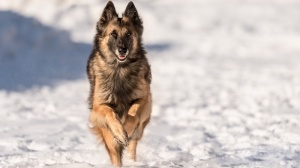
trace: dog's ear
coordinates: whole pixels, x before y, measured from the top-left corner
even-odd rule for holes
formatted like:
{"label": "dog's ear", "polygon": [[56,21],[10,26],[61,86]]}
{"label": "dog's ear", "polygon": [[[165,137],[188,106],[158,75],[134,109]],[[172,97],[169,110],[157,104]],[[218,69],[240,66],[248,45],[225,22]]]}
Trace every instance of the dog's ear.
{"label": "dog's ear", "polygon": [[143,30],[143,24],[141,19],[138,14],[137,10],[133,2],[131,1],[130,1],[127,6],[123,15],[124,16],[130,19],[133,24],[137,27],[140,32],[141,34]]}
{"label": "dog's ear", "polygon": [[100,19],[97,26],[98,26],[98,30],[102,31],[100,30],[107,25],[109,21],[111,21],[114,17],[118,17],[118,13],[117,15],[114,4],[110,1],[109,1],[104,9]]}

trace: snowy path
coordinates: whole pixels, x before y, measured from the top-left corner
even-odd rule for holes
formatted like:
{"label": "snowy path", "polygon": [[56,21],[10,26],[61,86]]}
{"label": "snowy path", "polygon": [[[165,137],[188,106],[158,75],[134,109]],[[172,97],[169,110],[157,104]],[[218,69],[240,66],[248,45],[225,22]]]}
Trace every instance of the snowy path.
{"label": "snowy path", "polygon": [[[138,163],[133,163],[125,158],[123,167],[209,167],[256,167],[287,168],[300,167],[300,76],[300,23],[300,3],[294,0],[282,1],[242,1],[235,0],[225,1],[193,1],[185,2],[179,1],[147,1],[135,3],[145,22],[145,42],[152,67],[153,81],[152,87],[154,102],[152,119],[138,148]],[[67,74],[61,76],[51,71],[49,80],[38,79],[48,73],[25,69],[22,75],[37,76],[36,81],[26,81],[26,87],[20,92],[18,88],[0,89],[0,167],[106,167],[110,167],[109,159],[103,146],[97,146],[95,139],[88,131],[87,126],[88,110],[87,106],[88,82],[84,74],[85,63],[79,63],[77,68],[72,66],[65,69],[58,66],[74,54],[73,49],[82,48],[77,51],[87,54],[82,56],[76,55],[76,64],[87,57],[89,45],[84,42],[91,42],[95,21],[103,7],[104,1],[81,1],[73,5],[67,0],[55,9],[56,1],[44,1],[50,7],[41,16],[35,11],[41,1],[32,1],[23,9],[21,3],[11,4],[2,0],[0,10],[10,9],[24,16],[24,23],[33,21],[27,17],[33,17],[51,30],[50,36],[59,37],[60,42],[51,50],[58,60],[58,65],[52,62],[45,68],[52,67]],[[21,45],[27,42],[30,35],[7,33],[8,28],[1,24],[0,59],[6,60],[8,52],[16,56],[7,62],[11,65],[19,66],[23,59],[17,50],[24,50],[32,62],[37,64],[36,57],[44,53],[48,44],[41,44],[34,39],[48,40],[49,29],[38,25],[34,27],[39,33],[29,32],[35,35],[33,39],[36,51],[32,53],[26,50],[32,50],[31,46]],[[8,63],[0,62],[1,75],[10,74],[12,69],[3,69]],[[20,48],[7,48],[16,41],[4,41],[13,37],[22,42],[17,43]],[[115,4],[119,10],[123,10],[125,3],[117,1]],[[0,86],[8,87],[8,82],[1,77]],[[64,44],[67,51],[60,54],[61,48],[54,48]],[[59,30],[68,31],[73,42]],[[65,78],[72,69],[71,78]],[[68,20],[75,15],[74,21]],[[31,87],[36,82],[38,86]]]}

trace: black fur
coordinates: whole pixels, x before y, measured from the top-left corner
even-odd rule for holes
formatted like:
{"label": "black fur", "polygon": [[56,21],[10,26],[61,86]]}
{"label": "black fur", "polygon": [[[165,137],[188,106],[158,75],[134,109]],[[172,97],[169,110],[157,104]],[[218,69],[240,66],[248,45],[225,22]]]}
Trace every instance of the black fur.
{"label": "black fur", "polygon": [[[118,18],[113,5],[110,1],[106,6],[98,23],[96,28],[97,32],[94,39],[94,45],[88,61],[87,69],[87,73],[90,84],[89,107],[93,109],[95,86],[95,80],[100,83],[101,97],[105,101],[96,103],[105,104],[113,108],[120,118],[122,117],[136,99],[133,95],[134,92],[139,89],[138,82],[143,77],[150,85],[151,81],[151,74],[150,67],[146,58],[146,52],[142,43],[142,37],[143,27],[142,22],[133,3],[129,3],[122,17],[128,17],[134,27],[131,31],[136,31],[138,35],[137,40],[138,47],[136,49],[132,49],[132,39],[125,37],[119,38],[131,49],[129,55],[126,61],[121,63],[116,59],[112,59],[112,54],[106,52],[99,46],[102,43],[101,38],[106,35],[103,34],[110,21],[117,17],[118,21],[116,24],[121,27],[129,23],[124,23],[121,18]],[[113,51],[114,45],[117,45],[118,41],[110,38],[107,45],[110,51]],[[100,64],[99,59],[103,61],[105,64]]]}

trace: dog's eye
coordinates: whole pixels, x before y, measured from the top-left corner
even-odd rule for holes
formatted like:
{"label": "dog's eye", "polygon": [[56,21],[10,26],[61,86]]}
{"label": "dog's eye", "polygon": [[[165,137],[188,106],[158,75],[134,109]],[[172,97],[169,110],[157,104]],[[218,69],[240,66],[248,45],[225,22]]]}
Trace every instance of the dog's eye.
{"label": "dog's eye", "polygon": [[117,33],[116,32],[112,32],[110,35],[115,38],[117,38]]}
{"label": "dog's eye", "polygon": [[129,32],[127,32],[126,35],[128,37],[130,37],[132,34]]}

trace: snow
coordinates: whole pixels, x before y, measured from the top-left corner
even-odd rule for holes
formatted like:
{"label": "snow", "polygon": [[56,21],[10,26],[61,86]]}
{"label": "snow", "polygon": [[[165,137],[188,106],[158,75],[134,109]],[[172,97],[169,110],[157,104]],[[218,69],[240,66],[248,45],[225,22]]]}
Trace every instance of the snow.
{"label": "snow", "polygon": [[[152,118],[138,147],[138,162],[131,162],[125,152],[124,167],[256,167],[289,168],[300,167],[300,69],[298,65],[300,52],[300,3],[296,0],[231,0],[223,1],[219,0],[161,1],[145,1],[134,2],[144,21],[144,39],[152,69],[153,82],[152,89],[154,99]],[[88,111],[87,99],[89,88],[85,72],[86,63],[95,31],[95,24],[101,13],[106,1],[62,0],[43,1],[37,0],[28,1],[17,0],[13,1],[0,1],[0,50],[0,167],[50,167],[54,168],[81,167],[111,167],[107,153],[102,145],[98,145],[96,139],[88,130]],[[125,8],[127,2],[115,1],[116,9],[121,13]]]}

